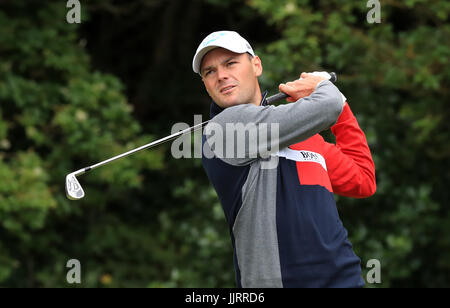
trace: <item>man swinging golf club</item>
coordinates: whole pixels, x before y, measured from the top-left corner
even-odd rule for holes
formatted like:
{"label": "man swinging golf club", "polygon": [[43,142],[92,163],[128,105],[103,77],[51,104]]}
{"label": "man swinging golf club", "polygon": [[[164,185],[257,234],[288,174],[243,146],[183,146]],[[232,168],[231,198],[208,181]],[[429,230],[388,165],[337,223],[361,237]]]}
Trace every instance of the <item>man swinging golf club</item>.
{"label": "man swinging golf club", "polygon": [[[339,217],[333,194],[358,198],[369,197],[376,191],[375,168],[365,136],[344,97],[330,81],[327,73],[301,74],[301,79],[280,85],[279,90],[287,94],[289,103],[278,106],[267,106],[265,96],[260,90],[258,79],[263,70],[261,60],[254,52],[249,43],[236,32],[220,31],[208,35],[199,46],[193,59],[193,70],[200,75],[207,91],[213,101],[211,105],[211,119],[203,134],[203,166],[221,202],[229,227],[234,253],[237,287],[362,287],[364,283],[361,274],[360,260],[354,253],[346,231]],[[256,129],[256,136],[245,135],[243,156],[223,155],[227,146],[233,148],[228,153],[238,153],[237,143],[225,137],[231,124],[275,125],[278,130],[278,137],[270,140],[271,146],[251,146],[251,142],[264,142],[260,130]],[[318,133],[329,128],[336,137],[336,144],[327,143]],[[278,160],[274,168],[262,168],[269,156]],[[210,132],[212,127],[219,127],[223,129],[222,140]],[[205,155],[205,149],[209,150],[214,155]],[[257,149],[256,153],[249,149]]]}

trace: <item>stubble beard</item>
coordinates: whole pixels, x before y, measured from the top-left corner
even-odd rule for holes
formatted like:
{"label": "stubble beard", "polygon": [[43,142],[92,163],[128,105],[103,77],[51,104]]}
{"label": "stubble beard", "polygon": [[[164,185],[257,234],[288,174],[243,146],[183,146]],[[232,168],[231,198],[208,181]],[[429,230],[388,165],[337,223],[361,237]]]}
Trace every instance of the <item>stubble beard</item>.
{"label": "stubble beard", "polygon": [[[231,101],[225,100],[227,99],[219,100],[221,99],[214,100],[217,104],[223,108],[226,108],[243,104],[252,104],[255,96],[255,91],[251,91],[253,92],[242,93],[238,93],[235,98]],[[237,89],[235,91],[239,90],[241,89]]]}

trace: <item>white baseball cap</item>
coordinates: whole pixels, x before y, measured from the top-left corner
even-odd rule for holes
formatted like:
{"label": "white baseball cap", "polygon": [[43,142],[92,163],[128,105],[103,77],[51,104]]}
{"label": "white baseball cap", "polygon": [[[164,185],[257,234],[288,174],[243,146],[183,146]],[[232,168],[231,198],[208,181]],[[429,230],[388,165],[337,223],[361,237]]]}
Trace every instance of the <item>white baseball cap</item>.
{"label": "white baseball cap", "polygon": [[197,50],[193,59],[193,71],[200,74],[200,68],[202,60],[205,54],[213,49],[220,47],[231,51],[237,53],[245,53],[247,52],[253,56],[256,56],[251,46],[246,39],[245,39],[236,32],[234,31],[218,31],[210,34],[202,41]]}

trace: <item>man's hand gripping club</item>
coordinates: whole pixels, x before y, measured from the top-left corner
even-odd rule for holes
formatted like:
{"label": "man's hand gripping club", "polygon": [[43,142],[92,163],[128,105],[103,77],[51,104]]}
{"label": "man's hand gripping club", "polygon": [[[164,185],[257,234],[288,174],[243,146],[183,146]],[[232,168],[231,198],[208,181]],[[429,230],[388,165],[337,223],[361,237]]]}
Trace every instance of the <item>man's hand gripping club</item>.
{"label": "man's hand gripping club", "polygon": [[301,98],[309,96],[314,91],[318,84],[324,80],[328,80],[328,78],[321,74],[309,73],[304,73],[304,72],[300,75],[300,79],[294,81],[279,85],[279,91],[285,93],[290,96],[286,100],[289,102],[295,102]]}

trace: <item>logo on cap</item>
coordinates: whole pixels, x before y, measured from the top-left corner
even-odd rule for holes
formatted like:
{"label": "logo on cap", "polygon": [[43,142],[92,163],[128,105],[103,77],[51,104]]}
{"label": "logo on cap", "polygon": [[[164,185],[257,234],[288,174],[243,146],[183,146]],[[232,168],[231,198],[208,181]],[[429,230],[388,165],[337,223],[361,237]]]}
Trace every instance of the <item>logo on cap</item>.
{"label": "logo on cap", "polygon": [[225,32],[217,32],[210,34],[210,36],[209,37],[205,39],[205,41],[202,45],[202,47],[206,47],[207,46],[218,39],[226,34]]}

